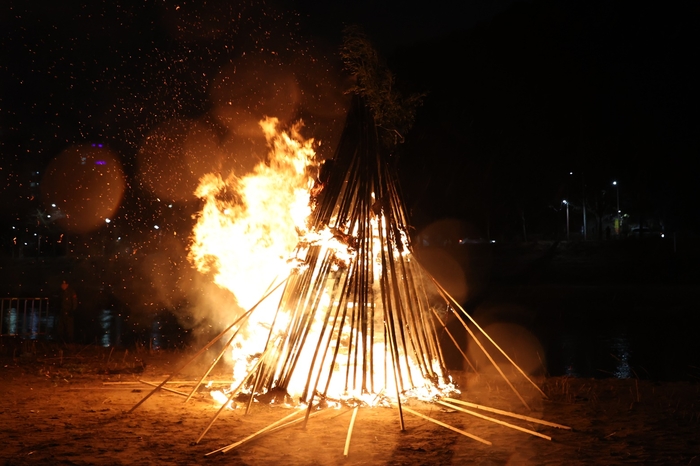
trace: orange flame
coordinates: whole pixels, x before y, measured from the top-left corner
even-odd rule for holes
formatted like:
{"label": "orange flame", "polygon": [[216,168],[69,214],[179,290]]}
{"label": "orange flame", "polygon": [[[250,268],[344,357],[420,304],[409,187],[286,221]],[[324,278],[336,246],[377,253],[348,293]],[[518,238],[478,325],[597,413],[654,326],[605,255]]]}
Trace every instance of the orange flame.
{"label": "orange flame", "polygon": [[[250,175],[240,176],[232,173],[225,179],[215,173],[202,177],[196,194],[205,201],[196,225],[190,250],[190,259],[201,272],[210,273],[218,285],[231,291],[242,308],[247,310],[256,305],[232,347],[233,387],[239,387],[268,348],[284,345],[290,317],[277,307],[282,293],[281,288],[264,301],[259,301],[274,285],[287,277],[296,264],[288,259],[293,256],[303,263],[309,246],[318,245],[330,249],[338,262],[347,266],[355,257],[351,239],[358,232],[343,232],[325,228],[320,231],[309,231],[306,223],[311,211],[311,190],[315,178],[309,174],[316,168],[313,140],[304,140],[299,134],[299,124],[287,133],[277,131],[278,121],[272,117],[259,122],[270,148],[267,162],[259,164]],[[352,367],[351,354],[341,348],[332,366],[329,358],[317,357],[315,345],[302,346],[297,367],[285,388],[292,397],[300,394],[310,374],[322,374],[331,384],[327,393],[334,398],[357,398],[368,404],[375,404],[381,394],[391,397],[397,393],[394,378],[392,356],[382,337],[372,342],[377,359],[374,365],[374,373],[381,386],[373,393],[347,393],[342,376],[330,376],[337,373],[344,374],[348,366]],[[320,346],[334,349],[337,339],[329,331],[323,332],[324,323],[320,317],[312,325],[309,340],[320,341]],[[429,398],[435,395],[436,387],[430,380],[414,380],[416,388],[410,396]],[[378,227],[386,220],[380,215],[370,220],[374,230],[373,241],[379,242]],[[330,296],[323,296],[320,305],[328,309],[332,304]],[[351,335],[350,327],[334,330],[342,335]],[[440,388],[453,387],[449,380],[440,380]],[[420,368],[412,367],[412,373],[421,374]],[[280,361],[266,361],[268,365],[282,364]],[[378,260],[373,260],[373,267],[381,267]],[[382,246],[377,244],[373,251],[380,251]],[[400,239],[408,245],[407,238]],[[354,338],[364,338],[359,333]]]}

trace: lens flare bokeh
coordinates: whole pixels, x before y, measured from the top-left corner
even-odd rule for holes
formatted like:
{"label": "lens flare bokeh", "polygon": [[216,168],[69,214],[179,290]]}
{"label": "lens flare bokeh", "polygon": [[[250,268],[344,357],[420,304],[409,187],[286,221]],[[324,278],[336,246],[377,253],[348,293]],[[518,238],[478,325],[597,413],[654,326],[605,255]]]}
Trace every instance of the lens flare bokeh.
{"label": "lens flare bokeh", "polygon": [[83,144],[70,146],[58,155],[48,166],[41,183],[44,204],[58,210],[63,227],[74,233],[87,233],[104,225],[106,220],[114,215],[122,200],[126,184],[122,166],[118,158],[113,152],[99,144]]}

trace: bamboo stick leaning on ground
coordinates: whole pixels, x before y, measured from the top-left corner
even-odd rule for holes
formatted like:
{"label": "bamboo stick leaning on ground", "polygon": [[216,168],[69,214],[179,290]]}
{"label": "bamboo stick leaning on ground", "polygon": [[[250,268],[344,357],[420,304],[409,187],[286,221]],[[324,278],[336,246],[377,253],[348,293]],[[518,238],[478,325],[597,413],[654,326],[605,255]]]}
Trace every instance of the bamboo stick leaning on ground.
{"label": "bamboo stick leaning on ground", "polygon": [[300,413],[304,409],[302,408],[296,410],[279,420],[248,436],[241,440],[215,450],[204,455],[209,456],[218,452],[225,453],[245,443],[262,434],[267,432],[291,418]]}
{"label": "bamboo stick leaning on ground", "polygon": [[488,421],[530,434],[531,435],[546,439],[551,441],[553,439],[551,437],[532,430],[528,429],[512,424],[487,416],[483,415],[467,409],[442,401],[437,401],[437,403],[447,407]]}
{"label": "bamboo stick leaning on ground", "polygon": [[198,444],[214,423],[218,418],[225,408],[233,399],[240,391],[241,389],[249,380],[256,372],[261,365],[267,355],[267,349],[258,359],[255,364],[241,382],[236,389],[232,390],[228,395],[228,399],[220,408],[207,426],[195,442],[195,444]]}
{"label": "bamboo stick leaning on ground", "polygon": [[[547,396],[537,384],[533,382],[529,376],[521,369],[499,345],[481,328],[471,315],[464,310],[461,305],[454,300],[447,292],[435,279],[431,277],[433,281],[445,296],[471,321],[474,325],[501,353],[509,361],[540,393],[545,399]],[[460,320],[466,328],[466,324],[465,324],[460,317]],[[459,316],[455,311],[455,315]]]}
{"label": "bamboo stick leaning on ground", "polygon": [[176,375],[179,373],[225,335],[229,331],[242,320],[248,316],[268,297],[280,286],[287,281],[289,277],[287,277],[264,296],[250,309],[225,329],[218,335],[191,357],[187,362],[182,365],[162,382],[151,391],[126,413],[131,413],[142,404]]}
{"label": "bamboo stick leaning on ground", "polygon": [[446,397],[443,400],[471,407],[473,408],[491,412],[524,420],[561,429],[572,430],[571,427],[559,424],[528,416],[510,412],[465,401]]}
{"label": "bamboo stick leaning on ground", "polygon": [[[507,377],[488,351],[462,318],[459,313],[457,313],[452,303],[453,303],[459,306],[453,298],[447,292],[435,279],[431,277],[440,292],[447,303],[448,307],[452,310],[454,314],[491,363],[511,389],[517,396],[523,404],[528,410],[532,410],[520,393]],[[483,330],[479,327],[482,333],[488,337],[493,342]],[[468,315],[460,306],[460,308],[464,314]],[[515,365],[515,362],[510,361]]]}
{"label": "bamboo stick leaning on ground", "polygon": [[344,455],[347,459],[348,456],[350,443],[356,417],[358,412],[359,406],[355,406],[348,429],[344,450]]}
{"label": "bamboo stick leaning on ground", "polygon": [[453,431],[477,441],[490,446],[492,443],[475,435],[469,433],[461,430],[452,426],[420,413],[411,409],[407,407],[402,408],[407,412],[424,419],[446,428]]}

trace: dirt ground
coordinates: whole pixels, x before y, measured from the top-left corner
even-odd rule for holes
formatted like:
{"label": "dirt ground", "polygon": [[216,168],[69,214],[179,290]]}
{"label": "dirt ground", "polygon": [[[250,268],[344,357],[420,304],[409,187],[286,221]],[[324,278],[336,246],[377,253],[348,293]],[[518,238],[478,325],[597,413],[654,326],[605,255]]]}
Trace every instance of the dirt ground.
{"label": "dirt ground", "polygon": [[[460,399],[571,427],[563,429],[472,408],[467,409],[531,431],[524,432],[438,404],[409,403],[403,409],[404,431],[397,408],[359,408],[354,422],[347,457],[343,455],[353,412],[351,408],[324,409],[313,413],[304,427],[302,422],[257,437],[225,453],[209,453],[243,439],[293,413],[293,408],[254,403],[247,415],[244,408],[221,411],[204,389],[186,403],[184,395],[160,389],[133,410],[154,388],[144,382],[159,383],[175,373],[167,388],[187,394],[207,368],[194,363],[176,372],[193,355],[180,352],[133,353],[123,350],[74,348],[58,351],[3,358],[0,368],[0,461],[6,465],[46,464],[75,465],[170,464],[317,465],[454,465],[471,464],[486,465],[637,464],[700,465],[700,383],[658,383],[641,380],[550,378],[538,380],[546,398],[530,386],[518,386],[530,408],[526,408],[505,384],[487,376],[473,377],[455,374],[463,392]],[[226,381],[226,373],[217,368],[207,380]],[[487,445],[465,435],[463,431],[491,443]],[[434,423],[419,415],[425,415],[452,428]]]}

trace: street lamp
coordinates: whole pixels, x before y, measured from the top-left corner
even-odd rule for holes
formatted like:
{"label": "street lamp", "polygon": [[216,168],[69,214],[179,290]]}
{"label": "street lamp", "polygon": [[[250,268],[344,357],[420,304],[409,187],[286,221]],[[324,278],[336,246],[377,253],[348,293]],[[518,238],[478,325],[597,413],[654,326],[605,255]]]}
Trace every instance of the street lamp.
{"label": "street lamp", "polygon": [[613,181],[612,185],[616,187],[617,207],[617,216],[618,218],[617,233],[619,239],[621,232],[621,218],[620,213],[621,215],[619,200],[619,187],[617,181]]}
{"label": "street lamp", "polygon": [[567,242],[569,239],[570,234],[569,221],[569,204],[567,200],[563,200],[562,202],[566,205],[566,224]]}

